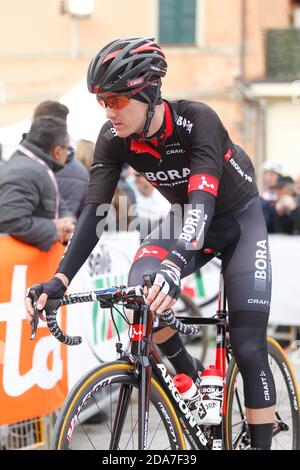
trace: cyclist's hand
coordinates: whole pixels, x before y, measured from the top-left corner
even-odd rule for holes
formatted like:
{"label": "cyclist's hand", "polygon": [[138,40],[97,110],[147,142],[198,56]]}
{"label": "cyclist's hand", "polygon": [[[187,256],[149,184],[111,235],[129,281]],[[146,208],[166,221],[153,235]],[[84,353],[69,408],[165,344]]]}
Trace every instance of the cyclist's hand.
{"label": "cyclist's hand", "polygon": [[28,290],[25,300],[27,318],[29,323],[31,324],[33,320],[34,315],[33,304],[34,300],[37,299],[37,308],[39,312],[39,316],[44,322],[46,319],[42,312],[46,303],[48,298],[55,299],[63,297],[64,294],[67,288],[60,278],[55,277],[50,280],[33,286]]}
{"label": "cyclist's hand", "polygon": [[162,262],[156,270],[149,274],[152,286],[146,294],[147,298],[147,302],[151,310],[159,315],[160,315],[166,310],[172,307],[176,302],[180,294],[180,269],[176,266],[168,262]]}
{"label": "cyclist's hand", "polygon": [[73,220],[69,217],[64,217],[66,218],[54,219],[53,221],[56,227],[57,233],[57,239],[62,243],[68,242],[70,236],[73,232],[74,228],[74,224]]}

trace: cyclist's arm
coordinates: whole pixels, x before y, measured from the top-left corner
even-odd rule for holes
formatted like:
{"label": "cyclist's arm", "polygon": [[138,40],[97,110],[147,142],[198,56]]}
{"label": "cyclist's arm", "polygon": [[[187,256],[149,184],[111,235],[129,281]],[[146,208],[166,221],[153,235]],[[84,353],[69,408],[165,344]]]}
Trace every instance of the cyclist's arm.
{"label": "cyclist's arm", "polygon": [[215,203],[218,192],[219,181],[222,173],[222,147],[224,139],[228,139],[228,135],[217,115],[212,109],[205,105],[200,104],[193,107],[191,113],[191,122],[193,122],[193,129],[190,137],[191,141],[190,149],[192,154],[191,161],[191,172],[189,180],[188,195],[188,199],[189,203],[186,208],[183,220],[183,227],[178,239],[172,246],[169,253],[166,257],[165,262],[171,261],[175,264],[182,270],[192,258],[197,250],[203,248],[204,238],[215,213]]}
{"label": "cyclist's arm", "polygon": [[199,250],[203,247],[204,239],[214,214],[215,206],[215,197],[200,191],[194,191],[190,193],[187,215],[183,221],[183,228],[178,238],[171,248],[168,254],[163,262],[168,262],[170,261],[182,270],[195,255],[195,250]]}
{"label": "cyclist's arm", "polygon": [[105,216],[97,216],[97,212],[98,204],[90,203],[85,206],[78,220],[72,237],[61,260],[56,272],[55,276],[60,277],[64,284],[68,285],[86,260],[99,240],[99,239],[102,234],[103,230],[97,230],[97,226],[102,227]]}

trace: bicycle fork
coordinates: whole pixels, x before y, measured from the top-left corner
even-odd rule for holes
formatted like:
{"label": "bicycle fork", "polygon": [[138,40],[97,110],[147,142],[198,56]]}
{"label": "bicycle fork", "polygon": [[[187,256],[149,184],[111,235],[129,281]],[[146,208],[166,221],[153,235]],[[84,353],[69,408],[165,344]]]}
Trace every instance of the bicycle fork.
{"label": "bicycle fork", "polygon": [[132,336],[132,354],[139,356],[140,360],[139,368],[140,376],[138,382],[138,442],[138,448],[146,451],[148,443],[148,427],[149,413],[150,393],[152,369],[149,359],[151,346],[152,328],[153,317],[147,306],[143,306],[140,313],[135,312],[134,316],[139,321],[138,325],[142,327],[143,335],[140,335],[140,338],[135,338],[134,332]]}
{"label": "bicycle fork", "polygon": [[[138,383],[138,450],[147,450],[148,441],[148,429],[149,409],[151,380],[152,368],[149,359],[151,344],[153,316],[150,312],[148,306],[143,305],[134,311],[133,320],[133,324],[131,330],[131,357],[134,365]],[[110,444],[110,449],[117,449],[118,447],[129,406],[132,392],[132,386],[122,384],[118,400],[117,408],[114,420],[112,436]]]}

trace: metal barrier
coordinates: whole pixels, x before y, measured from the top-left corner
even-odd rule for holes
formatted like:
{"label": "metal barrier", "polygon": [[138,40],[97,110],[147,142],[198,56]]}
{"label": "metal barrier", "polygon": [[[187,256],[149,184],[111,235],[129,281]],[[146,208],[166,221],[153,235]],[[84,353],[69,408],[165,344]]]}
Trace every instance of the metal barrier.
{"label": "metal barrier", "polygon": [[55,420],[55,413],[44,417],[40,417],[4,426],[0,426],[0,450],[23,450],[44,449],[48,449],[50,446],[50,438],[53,428]]}

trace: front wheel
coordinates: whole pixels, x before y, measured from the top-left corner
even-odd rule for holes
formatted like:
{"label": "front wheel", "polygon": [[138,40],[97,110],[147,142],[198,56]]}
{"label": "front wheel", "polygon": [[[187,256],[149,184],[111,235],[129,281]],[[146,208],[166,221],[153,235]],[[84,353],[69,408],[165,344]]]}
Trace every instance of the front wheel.
{"label": "front wheel", "polygon": [[[299,400],[297,385],[289,360],[280,346],[274,339],[268,337],[268,354],[270,367],[273,374],[276,388],[277,401],[275,417],[273,428],[272,450],[300,450],[300,437]],[[250,446],[250,440],[249,431],[246,419],[244,405],[243,384],[241,375],[234,359],[230,362],[227,375],[227,407],[225,429],[226,449],[239,450],[247,450]]]}
{"label": "front wheel", "polygon": [[[67,398],[58,416],[54,432],[52,448],[58,450],[106,450],[111,449],[138,450],[138,400],[137,379],[134,374],[132,364],[121,361],[106,363],[89,372],[74,386]],[[148,430],[148,449],[159,450],[178,450],[185,449],[185,442],[179,422],[171,402],[153,377],[151,383]],[[116,432],[115,415],[122,405],[121,420],[121,424]]]}

